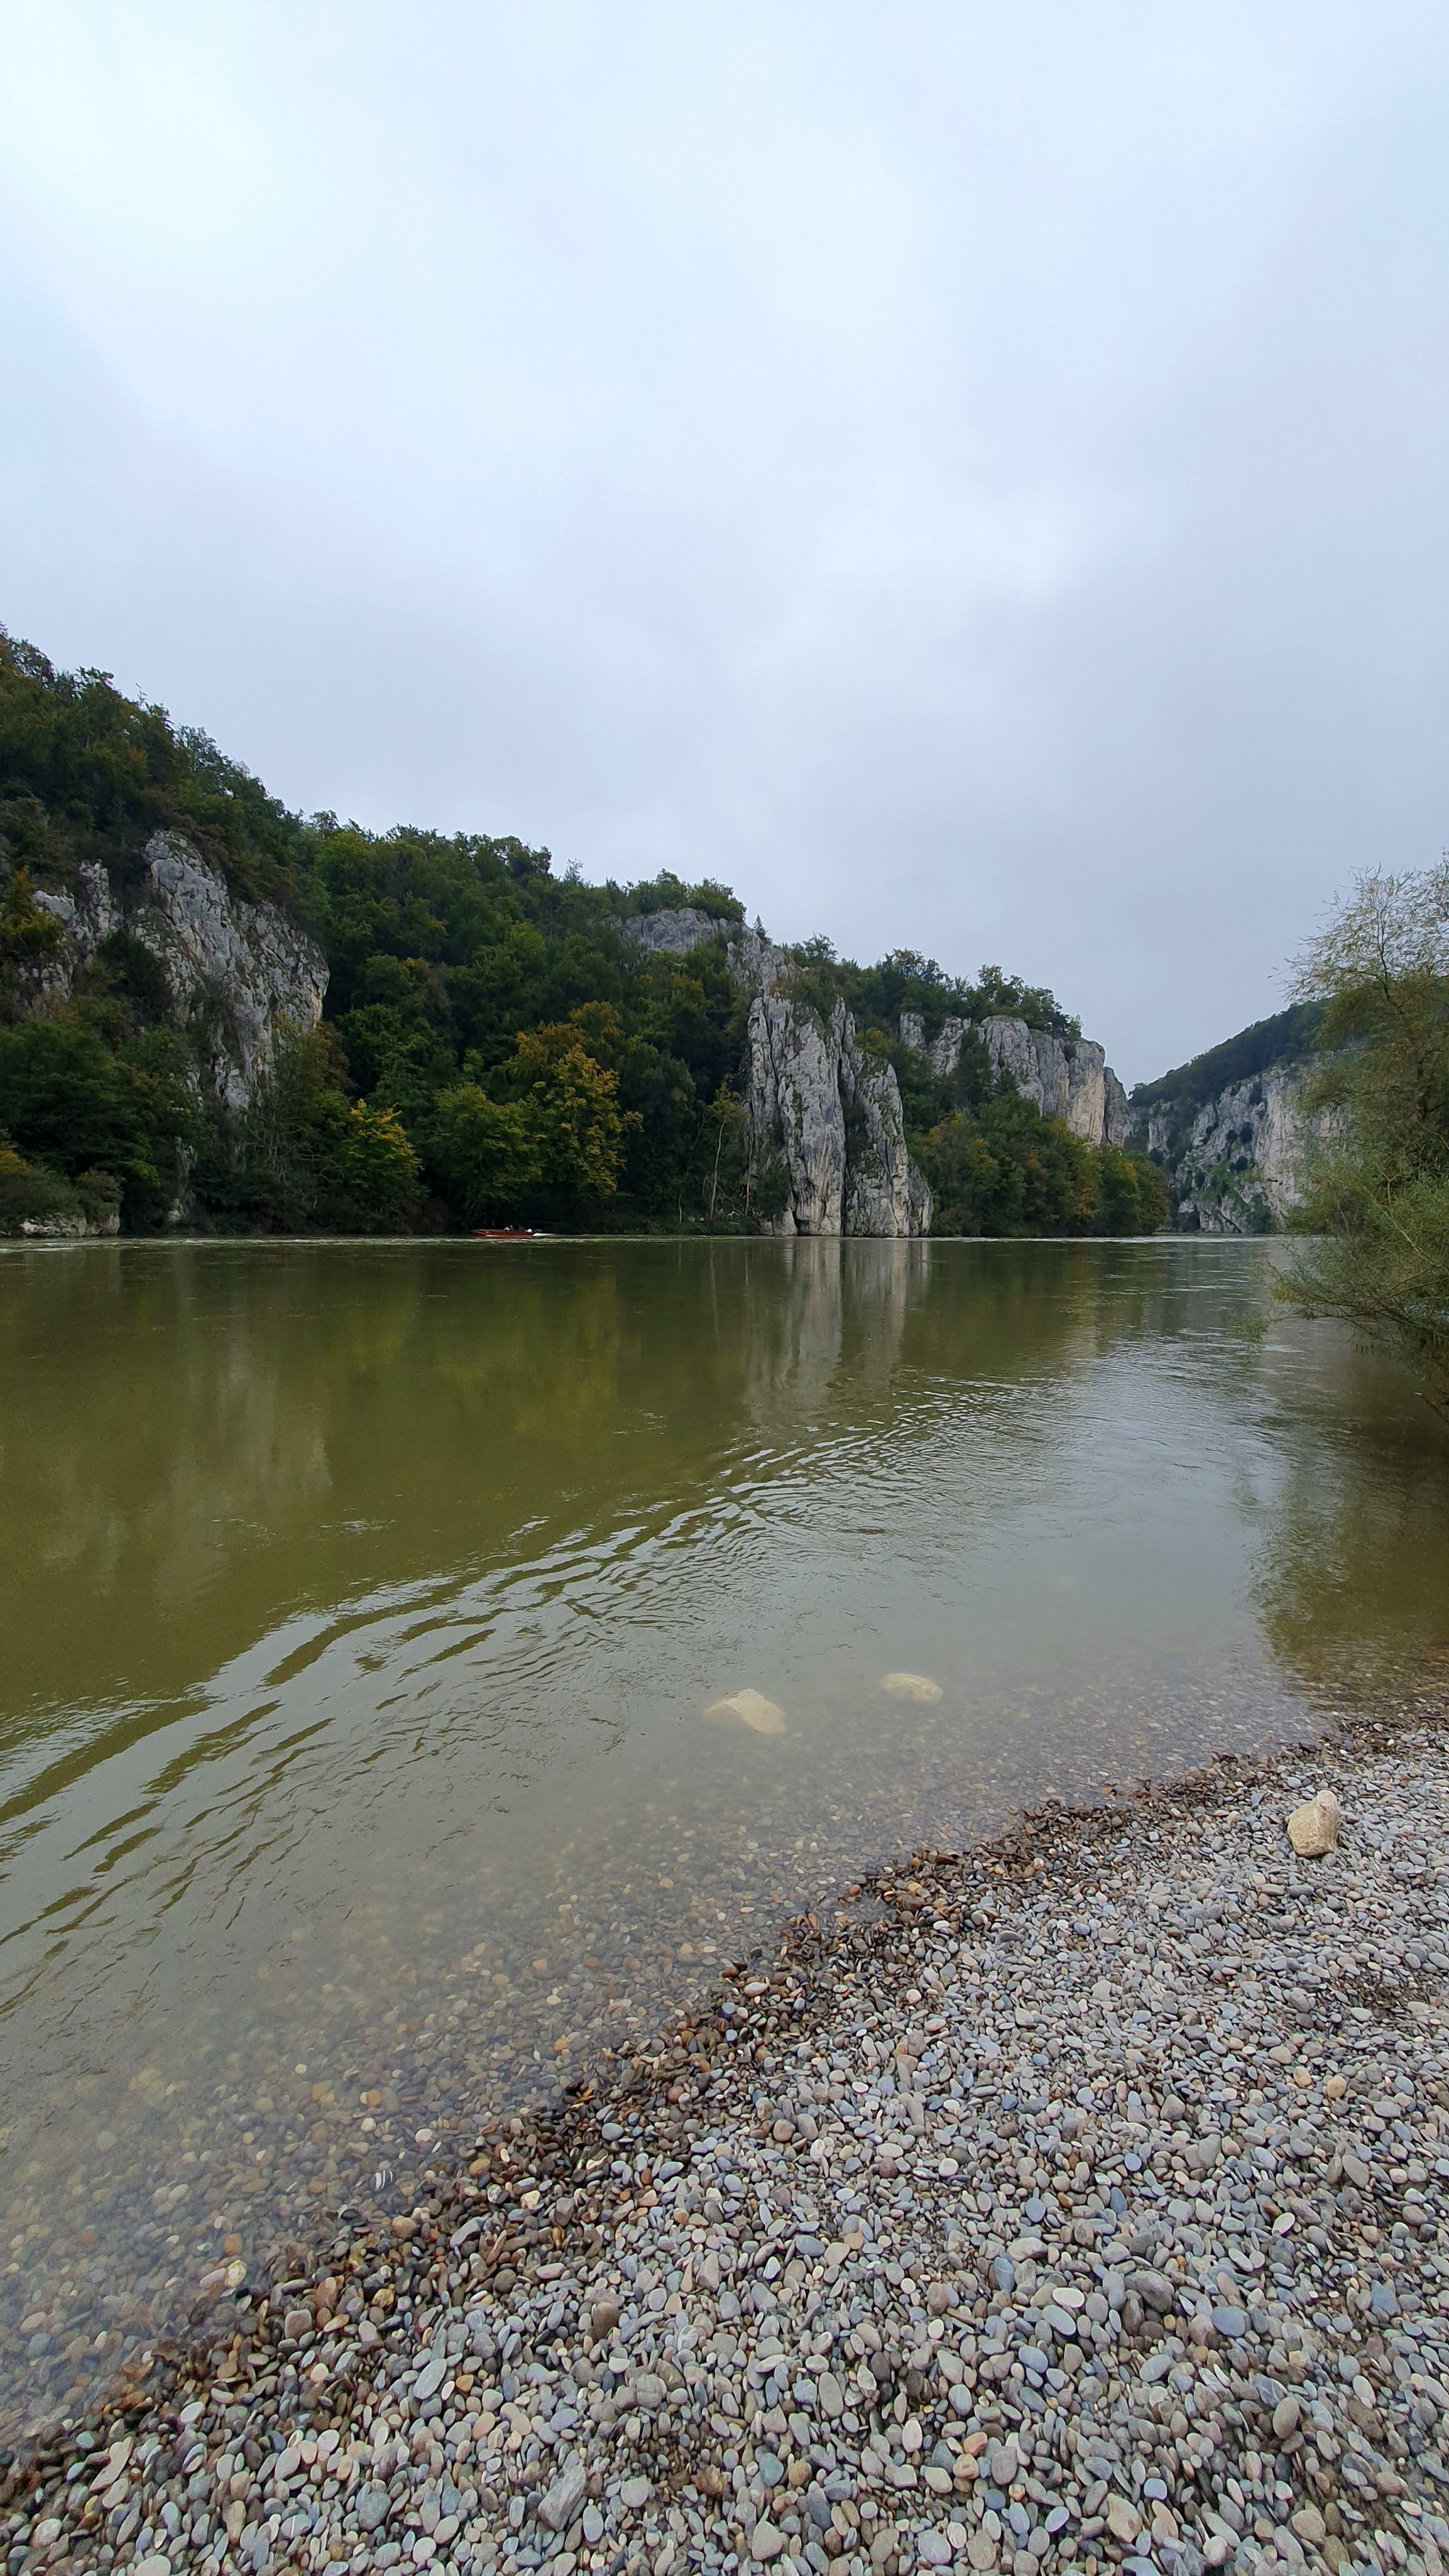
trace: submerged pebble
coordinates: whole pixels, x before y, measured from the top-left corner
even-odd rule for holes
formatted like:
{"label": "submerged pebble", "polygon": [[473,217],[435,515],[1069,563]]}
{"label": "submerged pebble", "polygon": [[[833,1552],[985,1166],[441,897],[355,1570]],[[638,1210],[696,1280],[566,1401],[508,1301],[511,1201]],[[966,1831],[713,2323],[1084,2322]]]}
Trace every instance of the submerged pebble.
{"label": "submerged pebble", "polygon": [[783,1735],[786,1730],[785,1715],[779,1706],[751,1688],[744,1688],[717,1701],[705,1713],[713,1722],[738,1725],[759,1735]]}

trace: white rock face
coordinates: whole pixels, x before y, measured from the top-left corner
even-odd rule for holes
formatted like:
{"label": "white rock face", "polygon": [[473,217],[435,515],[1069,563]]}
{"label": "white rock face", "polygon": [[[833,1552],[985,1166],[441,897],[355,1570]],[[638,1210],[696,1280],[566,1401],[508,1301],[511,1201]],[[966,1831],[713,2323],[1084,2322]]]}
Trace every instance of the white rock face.
{"label": "white rock face", "polygon": [[734,929],[734,925],[689,907],[680,907],[628,918],[621,924],[622,936],[648,953],[687,954],[704,943]]}
{"label": "white rock face", "polygon": [[837,1002],[827,1028],[812,1009],[776,988],[772,980],[754,997],[749,1018],[747,1101],[752,1147],[758,1159],[778,1151],[787,1172],[788,1196],[784,1211],[771,1224],[781,1234],[902,1236],[928,1233],[932,1206],[930,1191],[906,1149],[899,1091],[893,1067],[862,1055],[850,1014]]}
{"label": "white rock face", "polygon": [[1104,1048],[1094,1041],[1058,1037],[1011,1016],[993,1015],[976,1023],[950,1018],[928,1043],[920,1015],[906,1012],[899,1021],[901,1042],[925,1057],[935,1078],[948,1078],[956,1069],[965,1039],[974,1032],[983,1042],[994,1071],[1008,1071],[1022,1096],[1032,1100],[1044,1115],[1063,1121],[1072,1133],[1093,1146],[1126,1144],[1131,1123],[1125,1090],[1106,1062]]}
{"label": "white rock face", "polygon": [[1337,1120],[1331,1110],[1308,1115],[1303,1105],[1304,1068],[1282,1064],[1225,1089],[1197,1113],[1185,1140],[1174,1145],[1175,1130],[1171,1106],[1150,1109],[1145,1124],[1146,1149],[1163,1163],[1178,1192],[1178,1228],[1223,1235],[1243,1235],[1277,1230],[1304,1195],[1307,1160],[1315,1143],[1331,1140]]}
{"label": "white rock face", "polygon": [[839,1234],[842,1230],[845,1165],[845,1125],[840,1093],[838,1056],[816,1014],[772,990],[756,994],[749,1016],[747,1100],[751,1137],[757,1156],[777,1145],[785,1162],[789,1187],[787,1205],[774,1226],[779,1233]]}
{"label": "white rock face", "polygon": [[899,1016],[899,1041],[914,1052],[925,1056],[930,1071],[937,1079],[946,1079],[956,1070],[963,1044],[971,1029],[971,1022],[956,1017],[948,1018],[934,1038],[926,1040],[923,1016],[907,1011]]}
{"label": "white rock face", "polygon": [[933,1213],[930,1188],[907,1151],[898,1081],[890,1063],[862,1055],[856,1046],[853,1020],[838,1003],[831,1026],[839,1047],[839,1083],[847,1114],[847,1161],[843,1231],[850,1235],[911,1236],[928,1234]]}
{"label": "white rock face", "polygon": [[37,999],[69,997],[77,975],[107,936],[122,929],[156,957],[165,971],[174,1014],[197,1042],[203,1078],[233,1113],[245,1108],[269,1066],[282,1027],[310,1030],[320,1018],[329,971],[317,942],[279,906],[237,898],[194,846],[176,833],[155,833],[145,847],[145,882],[133,897],[119,898],[104,869],[91,862],[81,867],[74,897],[36,890],[35,901],[60,921],[68,936],[42,977]]}

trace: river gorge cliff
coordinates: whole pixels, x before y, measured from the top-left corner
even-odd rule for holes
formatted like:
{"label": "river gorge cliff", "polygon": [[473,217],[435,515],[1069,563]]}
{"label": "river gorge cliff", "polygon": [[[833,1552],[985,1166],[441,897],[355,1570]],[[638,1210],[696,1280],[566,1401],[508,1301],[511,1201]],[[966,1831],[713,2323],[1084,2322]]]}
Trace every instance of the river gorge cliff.
{"label": "river gorge cliff", "polygon": [[321,1018],[329,971],[320,947],[291,913],[274,903],[240,898],[194,844],[178,833],[157,831],[145,843],[139,871],[130,882],[91,859],[79,864],[68,892],[37,887],[32,900],[58,927],[60,936],[36,964],[27,998],[31,1011],[43,1011],[68,1002],[91,962],[119,937],[146,951],[162,972],[167,1013],[192,1039],[199,1081],[233,1115],[247,1108],[268,1070],[283,1028],[311,1029]]}
{"label": "river gorge cliff", "polygon": [[1248,1029],[1185,1066],[1135,1090],[1129,1108],[1132,1139],[1163,1171],[1172,1189],[1177,1229],[1221,1235],[1263,1234],[1280,1230],[1303,1200],[1312,1154],[1334,1136],[1335,1113],[1312,1105],[1308,1090],[1318,1013],[1312,1005],[1296,1007]]}
{"label": "river gorge cliff", "polygon": [[932,1192],[907,1149],[898,1081],[892,1065],[861,1051],[850,1012],[838,1001],[827,1021],[807,1005],[768,987],[756,993],[749,1016],[746,1092],[752,1152],[762,1168],[775,1161],[785,1174],[787,1196],[780,1211],[762,1222],[782,1234],[912,1236],[930,1233]]}
{"label": "river gorge cliff", "polygon": [[1104,1048],[1096,1041],[1059,1035],[1012,1016],[995,1014],[973,1021],[950,1017],[928,1042],[919,1014],[903,1013],[899,1022],[901,1042],[924,1057],[938,1079],[954,1073],[964,1044],[974,1033],[984,1044],[994,1073],[1008,1075],[1021,1095],[1033,1101],[1045,1116],[1060,1119],[1072,1133],[1091,1146],[1123,1146],[1128,1139],[1130,1116],[1126,1092],[1106,1061]]}

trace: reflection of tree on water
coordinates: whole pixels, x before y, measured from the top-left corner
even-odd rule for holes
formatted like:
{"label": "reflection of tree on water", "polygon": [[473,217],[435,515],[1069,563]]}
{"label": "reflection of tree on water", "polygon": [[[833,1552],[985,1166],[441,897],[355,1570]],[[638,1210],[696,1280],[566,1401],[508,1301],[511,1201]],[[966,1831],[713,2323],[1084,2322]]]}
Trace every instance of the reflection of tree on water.
{"label": "reflection of tree on water", "polygon": [[1328,1417],[1298,1413],[1280,1492],[1271,1508],[1253,1584],[1254,1604],[1270,1647],[1297,1684],[1316,1698],[1362,1712],[1390,1696],[1438,1695],[1449,1683],[1449,1462],[1439,1433],[1407,1412],[1390,1382],[1368,1369],[1359,1384],[1362,1406],[1343,1437]]}

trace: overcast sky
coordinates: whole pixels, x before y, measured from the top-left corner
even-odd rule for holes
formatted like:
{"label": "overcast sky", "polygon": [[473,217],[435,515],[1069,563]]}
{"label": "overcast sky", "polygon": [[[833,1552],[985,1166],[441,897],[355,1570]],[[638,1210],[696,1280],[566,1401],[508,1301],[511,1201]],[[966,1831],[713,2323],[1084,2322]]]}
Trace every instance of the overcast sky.
{"label": "overcast sky", "polygon": [[590,876],[723,875],[778,937],[825,931],[846,955],[914,945],[965,972],[987,959],[1054,986],[1131,1082],[1280,1007],[1283,960],[1357,866],[1428,864],[1449,838],[1446,407],[1449,18],[1442,6],[1255,0],[872,0],[525,0],[9,0],[0,101],[0,620],[64,664],[95,663],[208,731],[294,806],[524,836]]}

